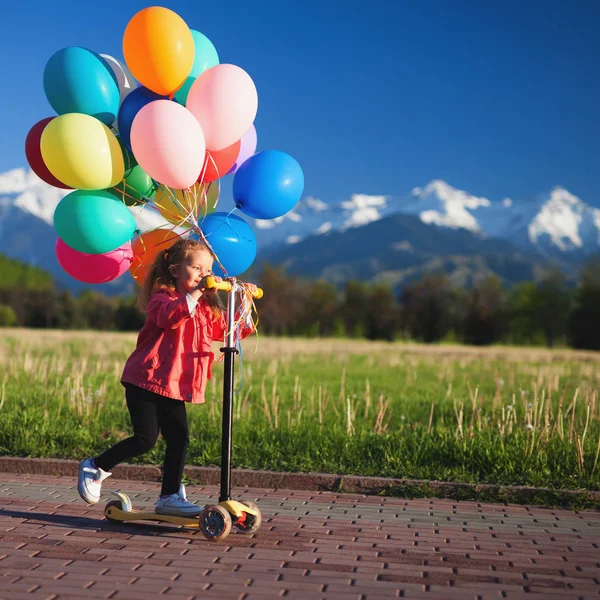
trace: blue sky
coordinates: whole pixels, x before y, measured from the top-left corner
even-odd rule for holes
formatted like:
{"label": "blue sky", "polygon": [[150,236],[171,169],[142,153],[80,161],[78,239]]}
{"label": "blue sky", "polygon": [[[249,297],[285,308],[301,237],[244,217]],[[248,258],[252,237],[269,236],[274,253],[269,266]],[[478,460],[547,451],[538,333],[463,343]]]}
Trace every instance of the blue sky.
{"label": "blue sky", "polygon": [[[341,201],[354,193],[402,195],[432,179],[441,178],[458,188],[496,200],[506,197],[527,199],[559,183],[589,203],[600,206],[600,42],[596,33],[600,17],[600,1],[507,0],[492,3],[472,0],[372,0],[368,2],[321,0],[271,0],[212,2],[190,0],[163,3],[212,40],[222,61],[240,65],[252,76],[259,92],[259,109],[256,121],[260,149],[276,148],[291,153],[305,171],[305,193],[329,202]],[[122,35],[131,16],[152,2],[106,0],[102,2],[22,1],[1,9],[5,25],[0,40],[3,136],[0,151],[0,171],[26,165],[23,146],[28,129],[41,118],[54,114],[45,98],[42,82],[44,66],[54,51],[77,44],[122,59]]]}

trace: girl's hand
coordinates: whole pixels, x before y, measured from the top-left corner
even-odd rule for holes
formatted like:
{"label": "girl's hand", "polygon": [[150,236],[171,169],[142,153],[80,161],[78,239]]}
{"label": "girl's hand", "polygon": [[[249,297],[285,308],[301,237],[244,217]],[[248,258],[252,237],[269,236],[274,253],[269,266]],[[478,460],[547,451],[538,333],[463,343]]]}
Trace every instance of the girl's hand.
{"label": "girl's hand", "polygon": [[218,292],[216,287],[211,288],[207,288],[206,285],[207,280],[209,277],[213,279],[215,283],[220,283],[222,280],[222,278],[214,275],[207,275],[202,278],[198,286],[202,291],[211,292],[209,293],[214,293]]}
{"label": "girl's hand", "polygon": [[256,295],[258,288],[255,284],[249,283],[247,283],[246,286],[247,288],[253,296]]}

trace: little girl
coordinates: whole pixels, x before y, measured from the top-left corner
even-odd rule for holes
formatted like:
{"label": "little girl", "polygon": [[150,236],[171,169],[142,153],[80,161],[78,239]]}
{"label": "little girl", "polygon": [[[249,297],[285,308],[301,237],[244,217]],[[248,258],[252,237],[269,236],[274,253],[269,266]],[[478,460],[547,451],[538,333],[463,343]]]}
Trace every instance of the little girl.
{"label": "little girl", "polygon": [[[226,322],[223,309],[215,290],[204,289],[206,278],[212,274],[213,256],[202,242],[187,239],[178,241],[155,260],[137,303],[147,314],[145,323],[139,334],[136,348],[127,361],[121,378],[134,432],[133,436],[118,443],[99,456],[82,461],[79,467],[78,492],[91,505],[99,501],[102,481],[111,475],[110,470],[119,463],[147,452],[155,446],[160,430],[166,442],[162,487],[155,509],[155,513],[179,516],[197,516],[202,508],[186,500],[184,487],[181,483],[189,440],[186,410],[186,402],[203,403],[206,381],[211,378],[211,367],[214,357],[211,348],[211,341],[223,341],[226,331]],[[240,339],[251,333],[253,328],[246,324],[240,330]]]}

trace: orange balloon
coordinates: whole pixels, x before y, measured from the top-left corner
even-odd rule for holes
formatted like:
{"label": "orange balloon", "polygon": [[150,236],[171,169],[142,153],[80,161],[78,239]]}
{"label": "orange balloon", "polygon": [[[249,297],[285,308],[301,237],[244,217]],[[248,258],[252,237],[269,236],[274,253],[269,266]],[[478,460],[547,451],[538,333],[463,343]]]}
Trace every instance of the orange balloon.
{"label": "orange balloon", "polygon": [[205,160],[199,181],[202,182],[211,182],[216,180],[228,173],[235,163],[239,155],[242,140],[238,140],[237,142],[221,150],[216,151],[210,150],[206,150]]}
{"label": "orange balloon", "polygon": [[181,238],[179,235],[172,231],[164,229],[156,229],[141,234],[132,242],[133,260],[129,270],[136,283],[142,286],[158,254],[166,250]]}
{"label": "orange balloon", "polygon": [[134,77],[144,86],[161,95],[171,95],[181,87],[186,80],[193,66],[195,51],[193,37],[189,28],[181,17],[167,8],[154,6],[146,8],[135,14],[126,27],[123,39],[123,50],[125,61]]}

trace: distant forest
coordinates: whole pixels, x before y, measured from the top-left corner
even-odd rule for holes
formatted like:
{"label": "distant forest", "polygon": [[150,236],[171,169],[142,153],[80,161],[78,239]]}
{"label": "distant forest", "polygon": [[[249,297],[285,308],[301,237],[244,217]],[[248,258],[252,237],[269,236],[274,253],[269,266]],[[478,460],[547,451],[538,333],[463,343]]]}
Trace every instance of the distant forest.
{"label": "distant forest", "polygon": [[[505,289],[497,277],[491,277],[468,289],[454,288],[443,274],[433,274],[407,285],[397,294],[387,285],[349,281],[341,290],[324,281],[312,281],[290,276],[281,268],[262,264],[258,281],[266,295],[257,304],[259,315],[259,332],[279,336],[328,336],[390,340],[407,339],[429,343],[444,341],[481,345],[500,343],[523,345],[569,346],[582,349],[600,349],[600,259],[593,259],[581,268],[576,287],[569,287],[562,272],[557,268],[548,268],[536,282],[524,282]],[[76,296],[56,284],[50,274],[40,269],[0,255],[0,326],[135,331],[142,326],[145,317],[135,306],[135,296],[110,297],[96,291],[84,291]]]}

